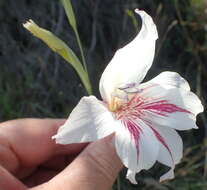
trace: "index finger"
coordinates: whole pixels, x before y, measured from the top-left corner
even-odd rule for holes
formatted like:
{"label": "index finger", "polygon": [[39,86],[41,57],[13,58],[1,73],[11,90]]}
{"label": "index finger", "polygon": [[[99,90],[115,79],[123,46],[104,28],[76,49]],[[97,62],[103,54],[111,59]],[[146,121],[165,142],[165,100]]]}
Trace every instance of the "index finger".
{"label": "index finger", "polygon": [[62,145],[56,144],[51,138],[57,131],[60,125],[61,125],[66,121],[63,119],[21,119],[5,122],[0,124],[0,148],[4,146],[4,151],[0,151],[0,164],[6,165],[7,169],[10,171],[14,171],[20,164],[27,167],[35,166],[47,160],[51,157],[55,155],[64,154],[74,154],[80,152],[87,144]]}

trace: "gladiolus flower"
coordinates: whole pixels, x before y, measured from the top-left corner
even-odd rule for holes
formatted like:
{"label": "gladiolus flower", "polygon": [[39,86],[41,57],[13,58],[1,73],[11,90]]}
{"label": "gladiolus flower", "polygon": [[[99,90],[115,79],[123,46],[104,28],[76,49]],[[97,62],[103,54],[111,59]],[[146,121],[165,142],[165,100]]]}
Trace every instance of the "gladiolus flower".
{"label": "gladiolus flower", "polygon": [[132,42],[117,51],[101,76],[99,87],[103,101],[98,100],[95,96],[83,97],[74,109],[65,124],[59,128],[58,133],[52,137],[57,143],[66,144],[94,141],[115,132],[114,142],[117,154],[128,169],[127,177],[132,183],[136,183],[135,176],[140,170],[151,168],[157,161],[171,168],[168,172],[161,176],[160,181],[173,178],[174,172],[175,164],[179,163],[182,157],[183,147],[182,140],[176,130],[186,130],[196,128],[196,115],[203,111],[203,107],[198,97],[191,91],[187,81],[181,77],[178,73],[166,71],[149,81],[141,84],[141,82],[152,64],[155,50],[155,44],[158,36],[156,27],[151,17],[146,12],[135,9],[135,12],[141,16],[142,22],[142,27],[139,33]]}

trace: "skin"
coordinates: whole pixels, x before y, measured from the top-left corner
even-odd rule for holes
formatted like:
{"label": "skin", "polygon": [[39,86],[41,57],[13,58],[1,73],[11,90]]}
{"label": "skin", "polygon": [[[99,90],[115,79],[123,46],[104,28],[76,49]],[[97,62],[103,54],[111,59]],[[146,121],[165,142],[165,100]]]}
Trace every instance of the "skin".
{"label": "skin", "polygon": [[66,145],[60,145],[55,143],[51,138],[57,131],[60,125],[61,125],[66,121],[59,119],[19,119],[0,123],[0,189],[9,190],[72,190],[76,189],[87,190],[108,190],[112,185],[123,166],[119,158],[116,153],[113,143],[113,134],[90,144],[86,143]]}

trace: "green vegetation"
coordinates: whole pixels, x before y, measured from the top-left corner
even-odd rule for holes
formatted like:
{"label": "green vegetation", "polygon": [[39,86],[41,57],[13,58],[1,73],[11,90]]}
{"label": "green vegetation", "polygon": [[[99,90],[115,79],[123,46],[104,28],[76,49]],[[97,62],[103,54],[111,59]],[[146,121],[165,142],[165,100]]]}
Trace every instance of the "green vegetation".
{"label": "green vegetation", "polygon": [[[82,44],[82,50],[76,39],[77,33],[69,24],[63,8],[58,0],[24,0],[10,1],[0,1],[0,31],[0,121],[17,118],[28,117],[66,117],[82,96],[88,95],[75,71],[58,55],[53,52],[39,40],[31,35],[22,27],[22,23],[31,18],[42,27],[46,28],[65,41],[81,60],[86,63],[95,96],[100,96],[98,90],[98,83],[102,72],[116,50],[133,38],[141,24],[139,18],[133,15],[131,10],[137,7],[146,11],[155,19],[159,33],[159,37],[154,65],[146,77],[149,79],[166,70],[175,71],[179,73],[188,80],[193,91],[199,95],[203,102],[204,106],[207,98],[207,51],[207,13],[206,15],[207,5],[204,0],[134,0],[91,0],[83,1],[71,0],[74,10],[79,37]],[[150,189],[157,190],[207,190],[207,120],[205,114],[199,114],[198,119],[199,129],[181,133],[184,140],[185,149],[183,161],[176,168],[176,179],[159,184],[157,178],[165,170],[158,164],[150,170],[140,172],[137,177],[139,185],[131,185],[125,178],[125,170],[122,171],[118,181],[112,188],[118,190],[146,190]],[[85,60],[81,57],[85,54]]]}

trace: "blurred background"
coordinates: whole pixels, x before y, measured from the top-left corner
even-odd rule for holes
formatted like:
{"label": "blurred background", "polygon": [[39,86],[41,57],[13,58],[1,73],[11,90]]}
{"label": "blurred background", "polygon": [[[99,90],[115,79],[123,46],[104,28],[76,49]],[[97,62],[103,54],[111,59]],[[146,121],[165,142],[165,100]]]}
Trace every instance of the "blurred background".
{"label": "blurred background", "polygon": [[[98,85],[101,74],[116,50],[126,44],[136,35],[141,25],[140,19],[132,14],[134,8],[144,9],[152,16],[158,28],[159,36],[154,63],[145,80],[150,79],[163,71],[176,71],[188,80],[192,89],[201,99],[205,107],[207,87],[207,0],[105,0],[72,0],[78,26],[79,33],[83,46],[94,94],[99,97]],[[67,117],[70,112],[80,99],[86,92],[73,68],[60,57],[50,50],[46,45],[23,28],[22,23],[31,18],[39,25],[53,32],[62,39],[80,56],[79,50],[73,30],[69,25],[63,8],[58,0],[20,0],[16,1],[10,0],[0,0],[0,7],[0,121],[25,117],[38,117],[42,118],[49,117]],[[114,185],[113,189],[122,190],[146,190],[150,189],[157,190],[207,190],[207,123],[206,114],[199,114],[197,122],[199,129],[180,133],[184,140],[184,158],[175,170],[176,179],[159,184],[157,179],[164,171],[163,167],[157,164],[150,171],[142,171],[137,176],[139,185],[131,185],[124,177],[126,170],[122,171],[118,181]]]}

